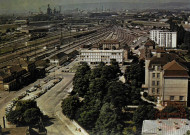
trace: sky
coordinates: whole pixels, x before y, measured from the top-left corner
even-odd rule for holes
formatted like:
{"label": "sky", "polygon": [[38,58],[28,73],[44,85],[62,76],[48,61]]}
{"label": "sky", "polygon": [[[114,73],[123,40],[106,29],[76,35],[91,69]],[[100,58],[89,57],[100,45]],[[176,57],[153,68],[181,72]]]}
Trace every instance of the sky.
{"label": "sky", "polygon": [[156,3],[179,2],[181,3],[186,2],[190,3],[190,0],[0,0],[0,15],[1,13],[18,12],[25,12],[29,10],[34,10],[34,11],[39,9],[40,8],[45,9],[47,6],[47,4],[50,4],[52,7],[60,5],[64,7],[66,7],[69,5],[74,5],[84,3],[103,3],[108,2],[106,3],[114,2],[118,2],[116,3],[123,2],[128,2],[133,3],[135,4],[140,2],[147,3]]}

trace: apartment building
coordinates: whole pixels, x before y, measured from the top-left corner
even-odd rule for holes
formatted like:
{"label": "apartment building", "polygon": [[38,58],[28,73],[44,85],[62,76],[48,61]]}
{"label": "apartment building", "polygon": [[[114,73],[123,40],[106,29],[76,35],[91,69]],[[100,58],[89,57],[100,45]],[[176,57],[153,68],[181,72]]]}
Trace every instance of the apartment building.
{"label": "apartment building", "polygon": [[120,50],[81,50],[79,55],[78,58],[80,62],[86,62],[90,65],[93,64],[97,64],[101,62],[103,62],[107,64],[110,64],[111,60],[111,59],[115,59],[119,64],[123,64],[124,58],[124,50],[122,49]]}
{"label": "apartment building", "polygon": [[150,39],[156,42],[159,46],[160,47],[172,48],[176,48],[177,46],[177,32],[172,32],[160,30],[151,30],[150,33]]}
{"label": "apartment building", "polygon": [[180,104],[185,106],[187,105],[188,89],[188,77],[189,79],[188,70],[186,66],[185,67],[186,62],[175,54],[171,53],[156,53],[152,58],[148,59],[145,60],[145,85],[143,85],[144,90],[150,95],[152,96],[159,97],[161,100],[162,105],[165,106],[175,104]]}

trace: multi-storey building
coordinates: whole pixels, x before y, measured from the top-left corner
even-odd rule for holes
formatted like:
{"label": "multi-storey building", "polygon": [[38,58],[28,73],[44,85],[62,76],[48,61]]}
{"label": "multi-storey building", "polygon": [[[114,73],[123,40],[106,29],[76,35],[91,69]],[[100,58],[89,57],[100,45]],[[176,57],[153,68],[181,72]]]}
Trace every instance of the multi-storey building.
{"label": "multi-storey building", "polygon": [[175,54],[163,53],[158,53],[150,59],[146,59],[145,64],[145,85],[143,85],[143,87],[148,94],[152,96],[158,97],[161,99],[162,105],[166,106],[170,104],[177,103],[181,104],[182,105],[187,105],[188,87],[188,80],[189,76],[188,73],[188,69],[184,65],[186,62]]}
{"label": "multi-storey building", "polygon": [[150,32],[150,36],[151,40],[155,41],[159,46],[160,47],[172,48],[176,48],[177,46],[177,32],[172,32],[160,30],[151,30]]}
{"label": "multi-storey building", "polygon": [[116,40],[104,40],[100,42],[100,48],[102,48],[104,50],[111,50],[114,49],[112,50],[119,49],[120,46],[120,42]]}
{"label": "multi-storey building", "polygon": [[122,64],[123,63],[124,55],[124,50],[122,49],[120,50],[82,50],[80,51],[80,55],[78,57],[80,62],[86,62],[90,65],[93,64],[97,64],[101,62],[103,62],[107,64],[110,64],[111,60],[111,59],[115,59],[119,64]]}

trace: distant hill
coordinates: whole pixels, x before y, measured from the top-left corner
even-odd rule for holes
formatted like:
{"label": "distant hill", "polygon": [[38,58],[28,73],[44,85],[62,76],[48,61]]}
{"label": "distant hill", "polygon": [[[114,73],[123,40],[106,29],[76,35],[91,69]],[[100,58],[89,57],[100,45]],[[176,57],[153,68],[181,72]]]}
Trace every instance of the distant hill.
{"label": "distant hill", "polygon": [[158,1],[156,2],[146,2],[148,3],[142,2],[100,2],[102,3],[97,2],[91,3],[67,4],[63,2],[59,1],[59,2],[44,0],[31,0],[30,2],[26,2],[26,0],[1,0],[0,3],[0,14],[9,13],[27,13],[30,11],[34,12],[38,12],[40,7],[42,11],[46,12],[47,4],[49,3],[51,4],[51,8],[58,7],[60,4],[62,7],[62,11],[65,10],[77,8],[82,9],[102,9],[102,7],[105,9],[175,9],[183,9],[190,8],[190,2],[177,2],[159,3]]}
{"label": "distant hill", "polygon": [[103,3],[86,3],[76,4],[68,5],[64,8],[69,9],[73,8],[86,9],[90,9],[101,8],[103,7],[105,9],[167,9],[180,8],[178,9],[190,8],[190,2],[183,2],[185,3],[180,2],[176,2],[162,3],[157,3],[159,2],[153,3],[154,2],[150,3],[142,3],[144,2],[138,3],[121,2],[105,2]]}

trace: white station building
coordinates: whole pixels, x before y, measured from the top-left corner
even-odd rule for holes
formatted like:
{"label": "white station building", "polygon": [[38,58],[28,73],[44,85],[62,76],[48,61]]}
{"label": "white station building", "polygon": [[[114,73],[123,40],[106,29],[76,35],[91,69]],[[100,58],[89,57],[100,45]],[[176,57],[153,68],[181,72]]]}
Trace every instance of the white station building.
{"label": "white station building", "polygon": [[151,30],[150,33],[150,39],[156,42],[159,46],[160,47],[172,48],[176,48],[177,46],[177,32],[172,32],[160,30]]}
{"label": "white station building", "polygon": [[101,62],[104,62],[106,64],[110,64],[111,60],[114,59],[120,64],[123,64],[124,58],[124,51],[123,49],[119,50],[83,50],[83,48],[80,52],[80,55],[78,57],[79,61],[82,62],[86,62],[90,65],[97,64]]}

